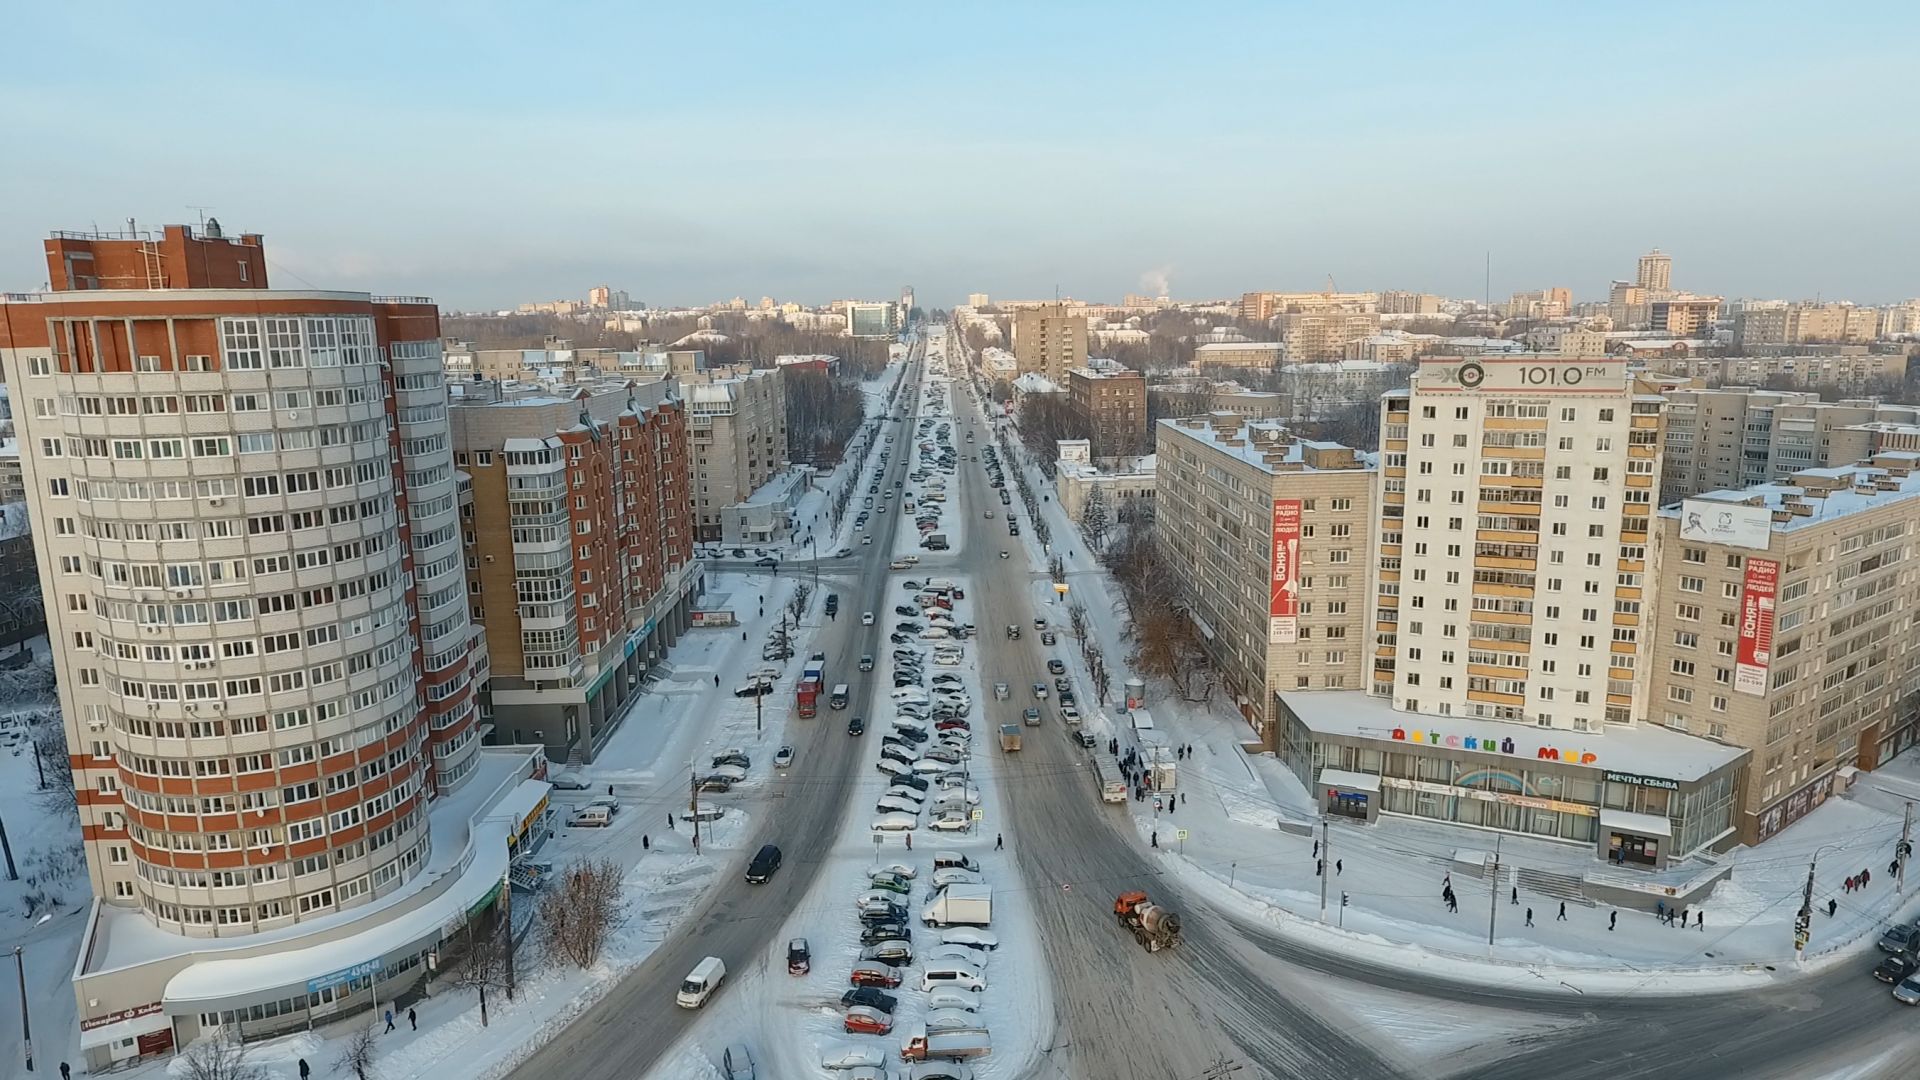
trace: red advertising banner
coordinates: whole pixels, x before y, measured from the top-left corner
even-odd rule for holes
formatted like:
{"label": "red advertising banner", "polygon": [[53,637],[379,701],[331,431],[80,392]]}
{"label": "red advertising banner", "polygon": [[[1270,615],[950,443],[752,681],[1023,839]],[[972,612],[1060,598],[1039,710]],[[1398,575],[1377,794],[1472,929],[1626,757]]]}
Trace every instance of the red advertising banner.
{"label": "red advertising banner", "polygon": [[1778,586],[1779,562],[1767,559],[1747,558],[1740,600],[1734,688],[1737,692],[1762,697],[1767,691],[1768,672],[1775,621],[1775,608]]}
{"label": "red advertising banner", "polygon": [[1277,500],[1273,503],[1270,598],[1270,644],[1291,643],[1297,641],[1297,618],[1299,610],[1298,568],[1300,555],[1302,504],[1300,499]]}

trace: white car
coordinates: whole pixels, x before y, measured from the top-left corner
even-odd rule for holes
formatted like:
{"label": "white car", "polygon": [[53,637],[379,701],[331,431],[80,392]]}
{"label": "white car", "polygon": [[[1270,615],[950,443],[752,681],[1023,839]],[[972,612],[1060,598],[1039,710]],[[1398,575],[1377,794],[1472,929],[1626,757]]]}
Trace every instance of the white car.
{"label": "white car", "polygon": [[876,811],[883,813],[905,813],[917,816],[921,805],[906,799],[891,795],[883,795],[877,800]]}
{"label": "white car", "polygon": [[870,829],[875,832],[906,832],[917,828],[919,823],[916,815],[902,812],[883,813],[874,819]]}
{"label": "white car", "polygon": [[959,653],[949,653],[937,652],[934,656],[934,664],[949,667],[957,666],[963,661],[963,655]]}
{"label": "white car", "polygon": [[[926,794],[913,787],[900,785],[889,788],[885,794],[906,799],[913,802],[916,806],[923,804],[926,798]],[[912,877],[912,873],[904,876]]]}
{"label": "white car", "polygon": [[885,909],[888,904],[899,904],[904,906],[905,900],[901,894],[884,890],[873,890],[863,893],[856,897],[854,903],[857,910],[865,911],[871,908]]}
{"label": "white car", "polygon": [[937,811],[964,810],[979,804],[981,795],[976,787],[946,789],[934,800],[934,806]]}
{"label": "white car", "polygon": [[918,632],[917,637],[923,640],[934,640],[945,639],[951,636],[949,631],[939,626],[931,626]]}
{"label": "white car", "polygon": [[957,944],[987,952],[997,949],[999,942],[996,934],[990,930],[978,927],[962,926],[949,928],[941,932],[940,940],[942,944]]}
{"label": "white car", "polygon": [[824,1069],[832,1071],[864,1069],[880,1069],[885,1063],[885,1051],[873,1045],[835,1042],[827,1044],[822,1048],[820,1065]]}
{"label": "white car", "polygon": [[789,768],[793,762],[795,754],[794,749],[790,746],[781,746],[776,752],[773,758],[773,765],[777,768]]}
{"label": "white car", "polygon": [[975,1013],[979,1010],[980,996],[977,992],[950,985],[939,985],[928,991],[926,998],[929,1009],[957,1009],[970,1013]]}
{"label": "white car", "polygon": [[916,686],[904,686],[895,688],[891,693],[892,700],[897,702],[918,701],[926,701],[929,697],[929,690]]}
{"label": "white car", "polygon": [[862,614],[861,622],[863,626],[870,626],[874,624],[875,618],[873,612],[869,611]]}
{"label": "white car", "polygon": [[869,868],[868,875],[870,879],[879,875],[888,874],[904,879],[911,880],[917,876],[917,869],[910,865],[898,862],[893,862]]}
{"label": "white car", "polygon": [[934,870],[932,878],[932,889],[938,890],[953,884],[962,884],[975,885],[983,883],[983,879],[978,873],[958,867],[949,866]]}
{"label": "white car", "polygon": [[986,962],[986,954],[956,943],[952,944],[943,943],[932,946],[920,955],[921,962],[928,964],[934,964],[943,962],[960,964],[979,970],[984,969]]}

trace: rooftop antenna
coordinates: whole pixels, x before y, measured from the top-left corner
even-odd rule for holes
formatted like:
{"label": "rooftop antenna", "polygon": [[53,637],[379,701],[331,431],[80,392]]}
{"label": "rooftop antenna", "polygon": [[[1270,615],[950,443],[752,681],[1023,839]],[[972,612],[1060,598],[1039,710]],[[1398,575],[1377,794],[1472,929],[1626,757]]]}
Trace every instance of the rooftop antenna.
{"label": "rooftop antenna", "polygon": [[1491,254],[1490,249],[1486,254],[1483,301],[1485,306],[1490,310],[1491,306],[1491,289],[1490,285],[1491,269]]}
{"label": "rooftop antenna", "polygon": [[186,208],[197,212],[202,231],[204,231],[208,221],[207,212],[213,207],[190,205]]}

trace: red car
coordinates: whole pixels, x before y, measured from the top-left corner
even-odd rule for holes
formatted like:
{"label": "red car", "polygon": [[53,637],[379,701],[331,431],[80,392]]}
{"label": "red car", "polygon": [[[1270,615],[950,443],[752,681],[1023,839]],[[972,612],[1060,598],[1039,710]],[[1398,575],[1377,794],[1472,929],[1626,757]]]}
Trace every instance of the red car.
{"label": "red car", "polygon": [[939,721],[935,724],[936,730],[965,730],[970,731],[970,723],[963,719],[952,718]]}
{"label": "red car", "polygon": [[850,974],[850,983],[855,986],[872,986],[886,988],[897,988],[901,983],[902,977],[898,970],[887,965],[872,961],[864,961],[855,964]]}
{"label": "red car", "polygon": [[848,1008],[844,1021],[845,1032],[883,1035],[888,1034],[892,1026],[892,1018],[876,1009],[865,1006],[853,1006]]}
{"label": "red car", "polygon": [[790,975],[799,976],[808,974],[810,970],[810,949],[808,941],[804,938],[795,938],[790,940],[787,950],[787,966]]}

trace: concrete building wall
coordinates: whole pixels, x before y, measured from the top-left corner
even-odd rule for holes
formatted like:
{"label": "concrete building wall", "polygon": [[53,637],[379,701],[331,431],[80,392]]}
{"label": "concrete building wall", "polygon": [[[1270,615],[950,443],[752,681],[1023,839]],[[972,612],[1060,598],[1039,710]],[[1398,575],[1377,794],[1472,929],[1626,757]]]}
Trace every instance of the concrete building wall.
{"label": "concrete building wall", "polygon": [[[1156,427],[1156,537],[1169,572],[1176,574],[1202,625],[1202,637],[1224,685],[1261,739],[1271,745],[1273,691],[1301,688],[1360,689],[1365,681],[1369,585],[1367,558],[1373,531],[1374,472],[1355,453],[1336,444],[1302,443],[1277,424],[1244,422],[1238,417],[1214,416],[1161,421]],[[1299,611],[1293,640],[1277,640],[1272,621],[1274,503],[1299,499],[1301,532],[1297,573]]]}
{"label": "concrete building wall", "polygon": [[1087,317],[1081,309],[1064,304],[1037,304],[1019,308],[1014,315],[1014,353],[1021,373],[1038,373],[1060,386],[1065,386],[1069,369],[1085,366],[1087,355]]}

